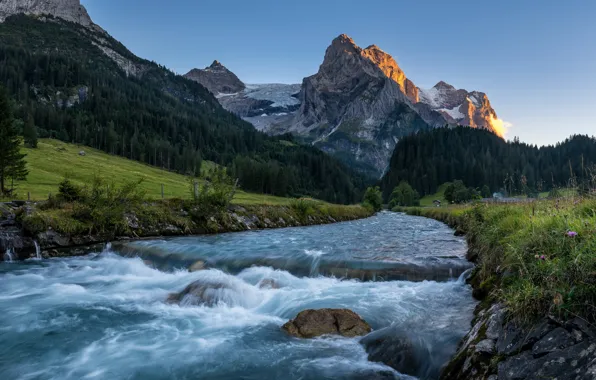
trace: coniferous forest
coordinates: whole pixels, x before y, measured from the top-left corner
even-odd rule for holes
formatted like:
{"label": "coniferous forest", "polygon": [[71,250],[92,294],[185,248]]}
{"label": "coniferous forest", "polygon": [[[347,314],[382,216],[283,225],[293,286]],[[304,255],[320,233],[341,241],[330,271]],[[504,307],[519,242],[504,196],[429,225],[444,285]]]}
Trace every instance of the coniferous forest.
{"label": "coniferous forest", "polygon": [[512,194],[547,191],[555,187],[578,186],[585,182],[593,183],[596,172],[596,138],[579,135],[571,137],[555,146],[540,147],[519,142],[517,139],[507,142],[489,131],[462,127],[440,128],[411,135],[399,141],[392,156],[388,171],[382,180],[385,199],[388,199],[391,192],[401,181],[406,181],[421,194],[433,194],[441,184],[457,180],[463,181],[466,186],[480,189],[487,185],[491,192],[502,191]]}
{"label": "coniferous forest", "polygon": [[202,160],[210,160],[229,168],[245,190],[283,196],[311,196],[339,203],[353,203],[360,200],[366,179],[315,148],[298,144],[288,136],[273,138],[257,131],[249,124],[223,109],[205,87],[174,74],[163,67],[135,56],[107,34],[86,29],[78,25],[51,18],[40,20],[24,16],[15,16],[0,25],[0,84],[4,85],[15,102],[15,118],[23,120],[22,126],[34,124],[40,138],[49,137],[93,147],[117,155],[188,175],[198,175]]}

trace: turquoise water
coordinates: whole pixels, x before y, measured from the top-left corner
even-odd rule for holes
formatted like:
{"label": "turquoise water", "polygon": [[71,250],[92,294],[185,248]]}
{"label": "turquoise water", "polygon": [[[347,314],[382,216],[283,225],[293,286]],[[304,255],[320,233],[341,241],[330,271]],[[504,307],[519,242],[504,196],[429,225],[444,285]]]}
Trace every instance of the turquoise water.
{"label": "turquoise water", "polygon": [[[0,379],[340,379],[407,378],[383,364],[371,362],[359,338],[328,337],[310,340],[290,338],[279,327],[305,308],[349,308],[361,315],[380,334],[406,331],[423,349],[424,365],[417,371],[420,377],[433,378],[452,354],[469,327],[474,306],[470,288],[455,275],[439,281],[421,280],[424,266],[441,270],[451,267],[452,274],[465,267],[465,243],[442,224],[430,220],[385,212],[370,219],[332,225],[130,243],[122,251],[117,247],[81,257],[0,264]],[[197,280],[227,284],[215,307],[182,307],[163,303],[168,295]],[[328,275],[334,265],[344,271],[365,267],[382,274],[397,268],[406,278],[408,269],[416,272],[416,281],[390,280],[378,275],[359,279]],[[190,273],[185,267],[200,259],[208,269]],[[260,288],[262,281],[276,282],[278,289]]]}

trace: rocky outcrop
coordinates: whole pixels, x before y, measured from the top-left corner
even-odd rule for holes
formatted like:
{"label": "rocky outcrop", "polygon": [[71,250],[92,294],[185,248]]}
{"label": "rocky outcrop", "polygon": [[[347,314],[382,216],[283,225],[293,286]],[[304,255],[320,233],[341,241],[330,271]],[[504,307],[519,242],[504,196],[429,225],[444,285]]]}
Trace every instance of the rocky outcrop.
{"label": "rocky outcrop", "polygon": [[372,329],[359,315],[350,310],[344,309],[320,309],[318,310],[306,310],[299,313],[295,319],[291,320],[282,326],[282,329],[291,335],[300,338],[312,338],[324,335],[340,335],[346,337],[354,337],[368,334]]}
{"label": "rocky outcrop", "polygon": [[441,376],[444,380],[520,380],[541,379],[580,380],[596,379],[596,328],[578,317],[566,322],[548,316],[539,321],[530,325],[520,324],[507,319],[507,311],[501,304],[496,304],[491,307],[477,312],[477,317],[471,330],[464,339],[458,353],[445,368]]}
{"label": "rocky outcrop", "polygon": [[233,73],[216,60],[208,67],[204,69],[194,69],[185,75],[186,78],[200,83],[216,96],[219,96],[223,94],[234,94],[240,92],[246,88],[245,84]]}
{"label": "rocky outcrop", "polygon": [[17,203],[0,203],[0,260],[4,260],[8,261],[12,260],[25,259],[35,255],[35,245],[32,238],[24,235],[21,227],[17,219],[17,213],[26,214],[32,210],[25,205]]}
{"label": "rocky outcrop", "polygon": [[103,31],[100,27],[93,23],[84,6],[80,5],[80,0],[2,0],[0,3],[0,22],[3,22],[7,17],[18,14],[37,15],[48,15],[91,28],[97,31]]}

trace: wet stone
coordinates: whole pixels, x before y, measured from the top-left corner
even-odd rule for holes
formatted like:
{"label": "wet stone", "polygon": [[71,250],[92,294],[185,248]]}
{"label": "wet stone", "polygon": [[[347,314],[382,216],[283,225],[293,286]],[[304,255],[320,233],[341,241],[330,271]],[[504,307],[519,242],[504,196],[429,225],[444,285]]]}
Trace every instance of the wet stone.
{"label": "wet stone", "polygon": [[567,323],[566,326],[569,329],[574,329],[578,330],[587,337],[592,339],[596,339],[596,329],[592,327],[584,320],[577,317]]}
{"label": "wet stone", "polygon": [[535,357],[539,357],[555,351],[561,350],[570,346],[576,343],[572,336],[564,329],[559,327],[546,335],[539,341],[535,344],[532,349],[532,353]]}
{"label": "wet stone", "polygon": [[477,353],[489,355],[493,354],[495,351],[495,343],[493,340],[489,339],[485,339],[477,343],[475,347],[475,352]]}
{"label": "wet stone", "polygon": [[314,310],[310,309],[301,312],[292,320],[283,325],[282,329],[286,331],[290,335],[301,338],[312,338],[324,335],[339,335],[347,337],[352,337],[365,335],[371,331],[371,327],[359,315],[348,309],[322,309]]}
{"label": "wet stone", "polygon": [[524,343],[524,335],[521,329],[513,323],[509,321],[505,326],[500,332],[497,342],[497,350],[499,354],[510,355],[520,350]]}
{"label": "wet stone", "polygon": [[562,380],[591,380],[596,379],[596,372],[593,371],[596,364],[596,342],[584,342],[567,348],[566,350],[552,352],[540,358],[534,358],[529,350],[519,355],[511,357],[498,365],[498,380],[505,380],[553,379]]}

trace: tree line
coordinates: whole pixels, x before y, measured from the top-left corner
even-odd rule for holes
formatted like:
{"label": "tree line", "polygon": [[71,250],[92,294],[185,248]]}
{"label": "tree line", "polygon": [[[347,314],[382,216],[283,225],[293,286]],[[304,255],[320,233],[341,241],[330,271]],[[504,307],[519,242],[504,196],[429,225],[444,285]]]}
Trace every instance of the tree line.
{"label": "tree line", "polygon": [[512,141],[505,141],[489,131],[460,126],[455,128],[440,128],[411,135],[400,140],[396,146],[387,171],[381,182],[385,199],[389,199],[391,192],[401,181],[406,181],[418,192],[423,195],[435,193],[440,185],[458,180],[486,195],[498,191],[513,195],[525,193],[529,195],[571,185],[577,187],[593,185],[596,174],[596,139],[592,137],[577,135],[553,146],[538,147],[534,145],[522,143],[517,138]]}

